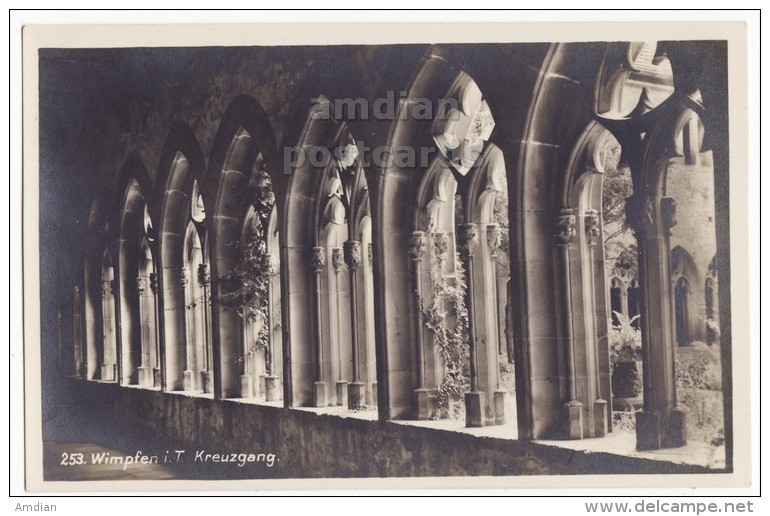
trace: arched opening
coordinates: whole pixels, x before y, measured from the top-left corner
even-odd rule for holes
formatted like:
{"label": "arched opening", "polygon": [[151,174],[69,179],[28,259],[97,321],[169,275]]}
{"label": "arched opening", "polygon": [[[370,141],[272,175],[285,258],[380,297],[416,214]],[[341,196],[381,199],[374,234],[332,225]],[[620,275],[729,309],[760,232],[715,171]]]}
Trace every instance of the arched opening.
{"label": "arched opening", "polygon": [[180,278],[184,297],[184,307],[186,316],[185,363],[183,386],[184,390],[191,391],[213,392],[213,378],[211,332],[211,314],[210,273],[209,269],[205,209],[202,197],[198,192],[197,181],[193,181],[193,194],[184,241],[183,260]]}
{"label": "arched opening", "polygon": [[[141,364],[139,368],[139,385],[158,387],[161,385],[160,364],[160,352],[159,331],[157,317],[157,274],[149,241],[145,237],[140,248],[139,271],[137,278],[137,291],[139,298],[139,311],[141,346]],[[148,231],[152,229],[148,215],[146,219]]]}
{"label": "arched opening", "polygon": [[148,187],[143,168],[133,168],[139,176],[128,180],[122,196],[122,206],[117,244],[119,256],[119,300],[121,327],[121,382],[151,387],[160,385],[159,349],[156,302],[153,286],[157,289],[153,255],[153,248],[157,236],[148,204],[140,180]]}
{"label": "arched opening", "polygon": [[241,285],[235,294],[239,298],[243,343],[243,368],[241,396],[255,398],[269,402],[278,401],[284,397],[281,382],[283,371],[280,272],[279,238],[274,194],[269,174],[263,170],[252,176],[254,199],[245,218],[240,243],[241,258],[235,268],[234,276]]}
{"label": "arched opening", "polygon": [[692,341],[689,329],[690,315],[690,290],[689,283],[686,278],[682,276],[676,281],[674,291],[676,331],[676,339],[679,346],[688,346]]}

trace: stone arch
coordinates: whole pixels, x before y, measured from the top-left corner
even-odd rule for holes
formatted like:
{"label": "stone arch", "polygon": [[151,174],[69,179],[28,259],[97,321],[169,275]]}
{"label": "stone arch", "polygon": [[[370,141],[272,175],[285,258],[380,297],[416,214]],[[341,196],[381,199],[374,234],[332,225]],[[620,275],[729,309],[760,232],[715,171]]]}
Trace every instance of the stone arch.
{"label": "stone arch", "polygon": [[88,380],[95,379],[99,377],[103,353],[103,340],[101,328],[102,294],[101,278],[105,249],[109,249],[111,238],[111,227],[105,212],[105,204],[101,199],[96,199],[92,202],[88,220],[85,252],[83,264],[83,291],[81,297],[82,309],[84,349],[80,366],[81,375]]}
{"label": "stone arch", "polygon": [[[675,330],[676,341],[679,346],[689,345],[693,340],[701,340],[705,326],[701,329],[697,316],[699,312],[698,307],[702,298],[700,288],[701,280],[695,263],[691,255],[682,246],[675,246],[671,252],[671,281],[673,292],[673,298],[672,303],[674,312]],[[700,321],[704,326],[706,321]]]}
{"label": "stone arch", "polygon": [[564,334],[569,336],[564,351],[566,356],[572,355],[567,362],[567,376],[583,413],[578,417],[582,428],[571,437],[603,436],[611,429],[610,405],[611,391],[608,333],[610,320],[615,324],[620,323],[617,313],[629,316],[628,297],[628,278],[613,277],[608,288],[605,284],[605,260],[602,216],[605,148],[612,134],[595,121],[591,121],[586,126],[572,149],[563,182],[557,206],[562,206],[559,222],[568,221],[574,223],[574,236],[557,237],[562,268],[562,282],[569,282],[569,288],[562,287],[562,307],[568,319]]}
{"label": "stone arch", "polygon": [[242,95],[235,98],[228,107],[223,117],[214,140],[206,172],[199,183],[205,204],[211,208],[207,216],[207,231],[208,249],[212,258],[211,269],[211,325],[214,376],[213,383],[214,393],[217,398],[236,397],[240,395],[243,370],[243,343],[234,295],[237,287],[230,277],[239,259],[237,243],[240,239],[242,226],[251,201],[249,183],[253,173],[265,170],[270,173],[279,209],[282,202],[283,180],[274,172],[281,169],[272,128],[267,116],[257,101],[250,97]]}
{"label": "stone arch", "polygon": [[182,271],[184,260],[184,241],[190,217],[196,183],[201,180],[206,165],[199,145],[191,129],[185,123],[175,122],[170,128],[161,153],[157,177],[158,190],[156,200],[158,210],[158,270],[155,290],[158,325],[163,329],[159,334],[161,373],[161,385],[164,390],[184,390],[184,383],[186,334],[185,287],[182,283]]}
{"label": "stone arch", "polygon": [[[141,279],[140,268],[142,245],[146,243],[152,257],[156,233],[150,214],[153,210],[149,206],[148,199],[153,200],[151,182],[144,166],[136,157],[131,157],[123,168],[121,184],[116,246],[117,255],[116,280],[115,294],[119,308],[116,316],[120,322],[120,382],[126,384],[152,385],[152,370],[154,365],[144,361],[149,358],[149,353],[143,353],[143,348],[147,345],[143,341],[143,326],[148,320],[144,311],[144,291],[146,287]],[[153,239],[153,245],[149,243],[149,238]]]}
{"label": "stone arch", "polygon": [[[365,324],[359,324],[358,314],[366,314],[366,298],[374,293],[365,289],[366,282],[361,280],[364,253],[361,240],[361,220],[371,214],[367,183],[355,141],[345,122],[337,122],[331,103],[320,95],[304,127],[298,147],[301,151],[290,178],[283,232],[286,236],[286,244],[283,248],[291,263],[308,263],[311,274],[291,274],[287,290],[297,294],[287,299],[286,315],[302,310],[313,315],[308,320],[287,321],[288,331],[292,336],[290,354],[292,358],[292,405],[325,406],[335,404],[355,408],[372,402],[377,379],[368,375],[370,369],[368,335]],[[326,112],[333,116],[314,116],[312,112]]]}
{"label": "stone arch", "polygon": [[[384,144],[390,150],[381,166],[376,188],[378,195],[372,198],[375,279],[380,279],[382,287],[376,294],[375,303],[377,310],[377,358],[380,419],[420,417],[421,399],[427,399],[427,394],[421,394],[418,368],[420,348],[418,341],[422,325],[419,319],[412,278],[413,262],[420,260],[427,247],[425,235],[414,235],[416,220],[414,208],[417,202],[415,197],[426,174],[432,165],[435,154],[420,151],[436,148],[432,135],[432,121],[414,116],[414,107],[425,99],[442,99],[457,77],[458,68],[447,51],[434,45],[424,55],[406,89],[406,95],[399,98],[394,119]],[[397,149],[416,149],[419,155],[410,163],[399,163]],[[398,308],[409,299],[408,311]]]}
{"label": "stone arch", "polygon": [[[705,86],[709,94],[719,78],[709,77],[714,83],[705,82],[706,74],[691,69],[691,50],[685,43],[669,42],[658,46],[655,56],[668,57],[673,71],[673,94],[655,106],[643,93],[635,110],[618,117],[599,117],[603,125],[612,131],[623,147],[624,156],[631,168],[635,194],[627,202],[627,218],[636,236],[639,255],[640,328],[642,333],[644,408],[637,415],[637,449],[648,449],[683,446],[686,441],[685,414],[677,405],[675,377],[674,348],[676,344],[675,286],[671,282],[671,264],[670,241],[671,229],[676,223],[676,200],[665,196],[666,174],[670,162],[685,153],[684,160],[692,159],[693,147],[685,145],[682,129],[696,114],[704,121],[708,118],[714,123],[715,134],[725,134],[725,126],[719,122],[721,115],[720,104],[707,105],[698,87]],[[723,58],[719,49],[713,48],[714,56],[700,55],[700,59],[705,63]],[[700,139],[700,126],[689,125],[691,136]],[[704,123],[705,129],[704,144],[709,138],[708,123]],[[715,176],[720,168],[716,163],[721,158],[715,155]],[[726,396],[726,407],[731,402]],[[700,281],[695,288],[702,288]],[[710,143],[718,147],[714,139]]]}

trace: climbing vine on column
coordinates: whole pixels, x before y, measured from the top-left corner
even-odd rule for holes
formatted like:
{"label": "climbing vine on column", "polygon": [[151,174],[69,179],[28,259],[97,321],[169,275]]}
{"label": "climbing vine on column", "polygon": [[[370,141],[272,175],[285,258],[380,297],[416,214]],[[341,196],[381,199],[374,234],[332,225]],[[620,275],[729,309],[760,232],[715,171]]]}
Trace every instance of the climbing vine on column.
{"label": "climbing vine on column", "polygon": [[[449,252],[448,237],[446,233],[434,233],[430,243],[432,249],[429,272],[432,288],[429,300],[420,300],[420,308],[425,326],[431,333],[444,365],[444,376],[434,395],[441,418],[464,419],[464,409],[463,398],[469,387],[469,373],[467,368],[469,356],[468,333],[468,314],[464,299],[466,286],[464,270],[457,254]],[[454,275],[450,274],[450,260],[454,260]]]}
{"label": "climbing vine on column", "polygon": [[238,286],[232,295],[237,301],[239,315],[245,320],[257,323],[258,332],[254,344],[244,351],[244,358],[251,356],[268,346],[270,329],[268,308],[270,283],[273,272],[271,256],[267,251],[268,227],[275,200],[271,182],[268,174],[263,171],[257,173],[251,189],[251,203],[255,212],[254,222],[248,229],[244,239],[236,244],[240,251],[240,257],[231,275],[231,280]]}

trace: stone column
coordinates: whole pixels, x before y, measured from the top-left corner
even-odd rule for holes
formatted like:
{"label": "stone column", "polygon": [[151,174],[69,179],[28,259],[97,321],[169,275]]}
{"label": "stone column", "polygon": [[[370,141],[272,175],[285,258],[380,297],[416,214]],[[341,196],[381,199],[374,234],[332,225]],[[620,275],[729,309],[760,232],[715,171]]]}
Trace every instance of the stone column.
{"label": "stone column", "polygon": [[179,274],[179,282],[183,303],[181,308],[184,314],[183,318],[184,322],[182,337],[184,340],[184,361],[183,384],[183,390],[187,391],[195,389],[196,385],[192,363],[192,350],[191,352],[192,341],[190,333],[190,328],[192,325],[189,320],[190,314],[189,315],[187,290],[189,283],[189,267],[181,267]]}
{"label": "stone column", "polygon": [[[601,371],[599,357],[600,350],[597,329],[595,302],[591,309],[591,315],[594,319],[592,340],[595,374],[595,398],[593,406],[594,435],[598,437],[606,435],[608,430],[608,403],[603,397],[601,381]],[[592,299],[596,300],[595,271],[594,263],[596,246],[602,241],[602,234],[599,223],[599,214],[597,210],[587,210],[584,215],[585,232],[588,249],[588,262],[587,266],[589,290]]]}
{"label": "stone column", "polygon": [[73,289],[73,362],[74,374],[79,376],[85,379],[87,370],[84,358],[83,345],[83,333],[82,304],[80,289],[77,285]]}
{"label": "stone column", "polygon": [[270,265],[269,272],[270,278],[268,282],[267,303],[267,323],[268,342],[265,352],[266,371],[265,388],[265,397],[266,401],[273,401],[280,400],[282,395],[282,386],[280,381],[280,377],[276,374],[276,352],[275,354],[276,345],[273,328],[274,326],[274,319],[273,308],[275,300],[274,285],[273,278],[279,274],[279,270],[272,254],[268,254],[268,260]]}
{"label": "stone column", "polygon": [[209,264],[207,263],[201,263],[198,267],[198,281],[203,290],[203,297],[201,301],[203,308],[203,316],[204,330],[203,334],[204,342],[204,370],[200,372],[201,380],[201,386],[204,393],[208,393],[213,392],[213,377],[211,367],[212,361],[211,336],[211,325],[210,316],[211,312],[209,303],[211,278]]}
{"label": "stone column", "polygon": [[140,364],[138,370],[138,383],[142,386],[153,386],[153,379],[152,366],[150,363],[150,341],[151,337],[150,333],[149,316],[146,296],[147,284],[147,279],[143,276],[136,277],[136,288],[138,299],[138,311],[140,334]]}
{"label": "stone column", "polygon": [[313,274],[315,293],[315,302],[314,311],[315,327],[316,349],[316,377],[314,395],[314,406],[319,407],[324,407],[328,405],[328,383],[325,377],[323,363],[324,358],[322,334],[321,313],[321,276],[326,260],[324,247],[316,246],[312,248],[311,263],[311,270]]}
{"label": "stone column", "polygon": [[576,233],[575,224],[576,218],[572,209],[566,208],[561,210],[556,220],[556,227],[555,238],[558,249],[558,255],[562,286],[561,293],[564,343],[566,360],[568,402],[563,405],[564,432],[568,439],[583,439],[582,403],[577,400],[575,353],[572,318],[570,252],[570,245],[574,240]]}
{"label": "stone column", "polygon": [[458,248],[465,271],[466,279],[465,304],[468,312],[468,330],[470,373],[470,391],[465,394],[466,427],[480,427],[485,425],[486,419],[486,393],[479,390],[477,359],[476,316],[474,298],[473,255],[479,238],[476,224],[467,223],[457,226],[457,232]]}
{"label": "stone column", "polygon": [[644,396],[643,410],[636,413],[637,450],[645,450],[683,446],[686,442],[686,413],[677,406],[674,356],[676,343],[675,334],[675,322],[671,294],[669,236],[670,229],[675,223],[675,204],[671,198],[660,198],[660,220],[656,220],[656,212],[653,198],[643,194],[636,194],[627,200],[626,216],[636,236],[639,256],[640,326],[642,333],[643,386]]}
{"label": "stone column", "polygon": [[110,281],[102,281],[102,308],[103,330],[103,362],[101,365],[101,380],[106,381],[117,381],[117,376],[116,352],[117,342],[116,330],[114,320],[115,303],[114,298],[114,280]]}
{"label": "stone column", "polygon": [[348,409],[357,409],[365,405],[365,384],[360,380],[359,334],[360,324],[358,312],[358,270],[362,262],[362,246],[360,241],[348,240],[343,245],[345,261],[348,268],[350,279],[351,328],[352,360],[352,380],[348,389]]}
{"label": "stone column", "polygon": [[154,334],[155,354],[156,360],[153,369],[153,386],[162,388],[160,390],[166,390],[165,368],[160,365],[165,363],[165,359],[163,350],[161,346],[161,321],[158,277],[158,273],[150,273],[149,278],[150,287],[153,297],[155,314]]}
{"label": "stone column", "polygon": [[412,262],[414,283],[413,290],[414,294],[417,319],[416,340],[417,384],[414,394],[415,417],[419,420],[429,420],[433,414],[430,391],[426,386],[425,375],[425,353],[423,337],[424,330],[422,312],[422,261],[426,247],[426,238],[423,231],[414,231],[410,239],[408,248],[409,256]]}
{"label": "stone column", "polygon": [[485,283],[483,290],[477,288],[476,299],[480,295],[484,296],[486,310],[477,326],[477,335],[481,327],[485,334],[485,349],[486,373],[489,377],[487,381],[489,388],[492,392],[492,402],[488,412],[491,419],[490,423],[497,425],[504,424],[506,420],[505,413],[505,402],[507,391],[499,386],[499,362],[498,358],[500,343],[499,325],[497,320],[498,308],[498,289],[495,259],[501,243],[501,231],[498,224],[486,224],[486,238],[488,258],[483,265],[482,271]]}
{"label": "stone column", "polygon": [[[344,251],[341,247],[332,249],[332,266],[335,273],[336,291],[336,308],[339,315],[343,309],[340,305],[339,274],[346,268]],[[348,387],[349,383],[343,376],[343,370],[342,353],[338,350],[338,377],[336,381],[336,405],[347,404],[349,395]],[[337,322],[336,329],[338,345],[342,342],[340,327],[340,321]]]}

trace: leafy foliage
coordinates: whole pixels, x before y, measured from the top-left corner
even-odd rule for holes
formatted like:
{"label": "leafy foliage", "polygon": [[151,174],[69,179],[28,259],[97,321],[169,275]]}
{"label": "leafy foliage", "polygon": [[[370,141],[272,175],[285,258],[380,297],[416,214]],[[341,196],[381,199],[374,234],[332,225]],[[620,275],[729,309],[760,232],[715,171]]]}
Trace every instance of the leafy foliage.
{"label": "leafy foliage", "polygon": [[677,349],[676,360],[676,378],[678,401],[688,409],[688,438],[694,440],[702,440],[713,446],[720,446],[724,441],[724,419],[723,412],[720,349],[717,345],[710,346],[696,340],[688,346]]}
{"label": "leafy foliage", "polygon": [[[422,319],[427,329],[431,332],[444,364],[444,378],[434,394],[441,418],[464,419],[464,410],[463,397],[469,386],[469,374],[466,368],[469,356],[468,333],[468,313],[464,299],[466,288],[464,271],[457,254],[450,255],[447,245],[437,244],[436,239],[445,237],[430,238],[432,249],[430,267],[430,277],[433,287],[429,303],[420,300]],[[447,274],[448,262],[453,257],[456,275],[452,276]]]}
{"label": "leafy foliage", "polygon": [[614,365],[620,362],[628,362],[641,360],[641,331],[634,326],[635,321],[639,318],[639,314],[630,318],[626,315],[616,311],[613,312],[617,320],[617,324],[612,324],[608,335],[609,341],[611,363]]}
{"label": "leafy foliage", "polygon": [[268,308],[270,283],[272,272],[271,256],[267,251],[268,225],[275,199],[270,180],[266,172],[261,172],[252,190],[252,204],[256,216],[244,239],[236,244],[240,251],[239,259],[229,278],[238,286],[231,296],[238,301],[238,313],[243,319],[257,323],[258,332],[254,345],[244,351],[244,358],[251,356],[258,351],[267,347],[269,342],[269,312]]}

